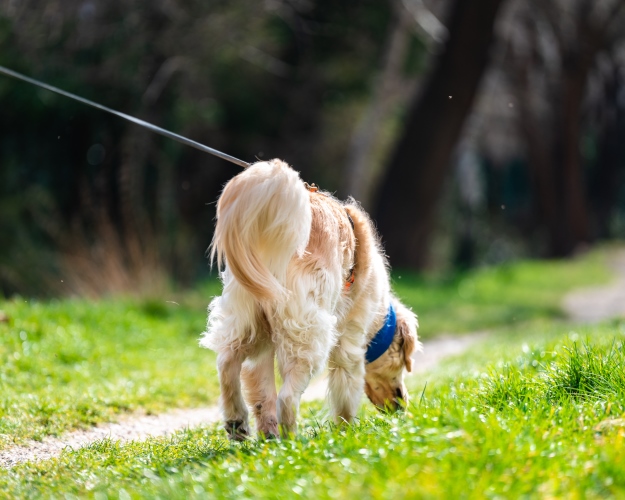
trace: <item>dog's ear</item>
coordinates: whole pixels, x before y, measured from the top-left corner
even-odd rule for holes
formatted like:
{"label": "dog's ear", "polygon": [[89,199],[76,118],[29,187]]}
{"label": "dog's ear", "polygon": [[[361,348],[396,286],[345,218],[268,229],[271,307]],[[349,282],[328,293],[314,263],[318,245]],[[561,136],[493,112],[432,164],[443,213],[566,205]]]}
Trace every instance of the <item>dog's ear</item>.
{"label": "dog's ear", "polygon": [[398,314],[397,319],[397,332],[400,337],[404,354],[405,366],[408,372],[412,371],[413,364],[412,355],[421,344],[417,341],[417,318],[411,311],[407,310],[404,314]]}

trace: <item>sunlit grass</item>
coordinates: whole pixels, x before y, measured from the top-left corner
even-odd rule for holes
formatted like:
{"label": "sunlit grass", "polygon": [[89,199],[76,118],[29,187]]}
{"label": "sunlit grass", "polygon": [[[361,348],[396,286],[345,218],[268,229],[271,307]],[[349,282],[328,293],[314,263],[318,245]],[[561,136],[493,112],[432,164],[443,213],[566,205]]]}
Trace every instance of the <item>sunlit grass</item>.
{"label": "sunlit grass", "polygon": [[[395,289],[420,315],[421,335],[491,328],[491,340],[428,374],[408,380],[413,403],[402,417],[381,415],[365,404],[356,425],[338,427],[328,422],[320,404],[303,405],[300,437],[291,441],[230,444],[216,427],[179,432],[174,437],[124,444],[103,440],[77,451],[66,450],[59,459],[21,465],[0,473],[0,497],[189,498],[291,498],[299,495],[314,498],[400,498],[560,496],[586,497],[625,495],[625,388],[624,324],[617,322],[598,328],[586,327],[575,332],[553,320],[561,317],[558,305],[564,293],[574,287],[606,281],[605,254],[596,253],[573,262],[530,262],[474,271],[449,281],[434,283],[405,275],[395,277]],[[176,299],[108,299],[96,303],[80,300],[34,302],[18,299],[0,302],[9,322],[0,322],[0,447],[114,419],[126,412],[158,412],[171,408],[215,403],[218,391],[213,354],[196,346],[199,334],[204,328],[206,305],[220,287],[213,281]]]}
{"label": "sunlit grass", "polygon": [[9,317],[8,322],[0,324],[0,448],[27,438],[39,439],[47,435],[57,435],[67,430],[113,419],[118,414],[136,411],[159,412],[169,407],[191,406],[213,403],[218,392],[213,352],[198,348],[197,340],[205,321],[205,308],[195,309],[162,300],[136,300],[126,299],[106,300],[94,303],[80,300],[53,301],[45,303],[30,302],[20,298],[0,303],[0,307]]}
{"label": "sunlit grass", "polygon": [[[592,497],[625,495],[625,423],[621,418],[625,410],[622,364],[625,357],[625,322],[599,327],[587,327],[574,332],[560,327],[547,331],[515,332],[497,345],[489,343],[478,346],[461,361],[451,361],[430,376],[422,399],[418,397],[403,416],[380,415],[367,406],[355,425],[338,427],[326,421],[318,404],[303,408],[302,434],[294,441],[227,443],[222,432],[205,428],[182,432],[170,439],[156,439],[125,445],[104,440],[82,450],[65,452],[58,460],[20,466],[10,472],[0,473],[0,490],[8,496],[62,497],[69,494],[99,498],[345,498],[377,498]],[[602,381],[589,392],[579,391],[577,372],[589,379]],[[413,393],[420,394],[425,381],[416,377],[410,381]],[[463,366],[451,376],[447,375],[454,366]]]}
{"label": "sunlit grass", "polygon": [[[0,322],[0,388],[3,397],[0,403],[0,448],[27,438],[40,438],[114,419],[120,414],[137,411],[159,412],[172,407],[195,406],[215,402],[218,390],[213,352],[198,348],[197,340],[205,325],[205,309],[212,296],[219,293],[219,284],[214,280],[176,298],[164,297],[145,299],[111,299],[95,302],[76,299],[36,302],[18,298],[0,303],[0,307],[9,317],[9,322]],[[573,287],[606,279],[605,254],[600,252],[572,262],[528,262],[475,271],[444,283],[432,283],[404,275],[395,279],[395,290],[419,313],[422,338],[442,332],[461,332],[517,323],[523,320],[559,316],[558,304],[563,292]]]}

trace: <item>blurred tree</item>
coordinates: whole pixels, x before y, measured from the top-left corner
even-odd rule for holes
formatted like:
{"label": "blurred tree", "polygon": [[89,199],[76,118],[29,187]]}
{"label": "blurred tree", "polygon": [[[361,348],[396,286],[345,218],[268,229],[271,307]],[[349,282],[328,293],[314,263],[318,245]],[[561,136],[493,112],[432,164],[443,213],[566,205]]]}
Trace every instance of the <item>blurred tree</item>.
{"label": "blurred tree", "polygon": [[355,126],[349,145],[343,175],[342,191],[358,200],[363,206],[368,207],[375,175],[374,152],[382,135],[381,131],[387,123],[393,104],[404,100],[406,93],[403,69],[414,23],[401,3],[397,0],[391,4],[393,8],[392,20],[389,24],[388,33],[381,59],[381,66],[373,82],[371,96]]}
{"label": "blurred tree", "polygon": [[[528,148],[529,165],[534,183],[539,217],[538,225],[547,228],[549,252],[551,256],[568,256],[581,244],[589,243],[597,233],[591,226],[594,205],[603,213],[598,218],[605,218],[610,209],[605,205],[615,201],[615,193],[604,183],[615,180],[617,156],[613,146],[608,145],[613,129],[608,123],[603,136],[606,143],[602,154],[610,157],[595,159],[599,166],[593,173],[584,170],[583,145],[588,130],[583,127],[584,100],[588,97],[589,79],[597,67],[600,54],[609,52],[625,33],[625,4],[619,0],[559,0],[552,2],[534,2],[530,5],[520,1],[518,15],[520,20],[508,34],[511,56],[507,61],[510,76],[520,98],[519,115],[520,129]],[[601,202],[589,205],[592,187],[600,193]],[[601,94],[605,97],[611,96],[609,87]],[[591,182],[594,175],[599,182]]]}
{"label": "blurred tree", "polygon": [[353,196],[367,209],[371,209],[379,177],[383,174],[384,160],[390,150],[393,133],[388,133],[399,120],[397,110],[405,107],[416,86],[416,81],[429,60],[428,52],[436,53],[447,36],[447,29],[427,7],[421,0],[392,0],[391,4],[393,13],[381,58],[380,66],[372,82],[370,96],[354,128],[349,144],[343,172],[342,194]]}
{"label": "blurred tree", "polygon": [[[0,3],[0,50],[3,64],[106,105],[143,118],[247,160],[281,156],[302,171],[304,177],[333,190],[341,180],[340,170],[357,108],[366,97],[391,17],[389,3],[370,0],[360,2],[320,0],[312,2],[235,0],[210,2],[69,0],[65,2],[28,0]],[[237,167],[150,134],[120,120],[59,97],[4,78],[0,80],[0,99],[3,109],[0,125],[0,226],[0,288],[6,293],[104,293],[151,290],[171,278],[185,284],[208,272],[203,254],[212,233],[213,204],[224,182],[239,171]]]}
{"label": "blurred tree", "polygon": [[450,159],[472,105],[477,89],[488,63],[495,20],[502,0],[487,0],[481,1],[455,0],[451,5],[448,26],[449,36],[420,95],[413,104],[406,119],[406,123],[382,181],[375,216],[381,232],[384,236],[386,250],[395,266],[422,268],[426,265],[436,211],[451,164]]}

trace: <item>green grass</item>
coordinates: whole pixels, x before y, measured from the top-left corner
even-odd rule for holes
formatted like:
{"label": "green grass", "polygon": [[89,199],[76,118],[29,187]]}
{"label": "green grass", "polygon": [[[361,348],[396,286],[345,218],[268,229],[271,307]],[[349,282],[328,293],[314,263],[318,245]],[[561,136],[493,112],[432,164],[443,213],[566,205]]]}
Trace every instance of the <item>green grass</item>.
{"label": "green grass", "polygon": [[625,407],[623,368],[625,361],[625,323],[570,332],[561,328],[528,332],[514,331],[503,344],[479,347],[461,362],[452,362],[430,375],[422,398],[425,380],[411,379],[412,390],[418,397],[403,417],[380,415],[366,407],[356,425],[341,428],[324,422],[318,406],[306,407],[302,435],[293,441],[229,444],[220,432],[207,428],[183,432],[169,439],[156,439],[125,445],[104,440],[82,450],[66,452],[57,460],[21,466],[0,475],[0,490],[9,497],[28,495],[34,497],[75,495],[99,498],[324,498],[485,498],[551,497],[590,498],[625,495],[625,421],[621,420]]}
{"label": "green grass", "polygon": [[420,319],[419,335],[424,339],[444,332],[455,333],[485,329],[538,319],[555,319],[562,318],[560,303],[564,294],[574,288],[608,282],[611,277],[605,263],[610,254],[605,248],[570,261],[527,261],[474,270],[447,280],[427,280],[409,273],[399,272],[394,274],[393,287],[398,296],[414,309]]}
{"label": "green grass", "polygon": [[[0,406],[0,449],[27,438],[37,439],[116,418],[121,413],[137,411],[158,412],[170,407],[193,406],[215,402],[217,386],[213,353],[196,347],[199,334],[204,328],[206,303],[220,290],[217,282],[210,282],[172,303],[167,297],[157,299],[111,299],[94,303],[82,300],[36,302],[17,299],[0,302],[0,307],[10,318],[9,323],[0,323],[0,386],[3,396]],[[606,279],[605,252],[597,252],[571,262],[530,262],[474,271],[455,280],[442,283],[425,282],[406,275],[395,280],[395,287],[399,295],[412,305],[421,318],[420,335],[425,338],[444,331],[458,332],[490,327],[533,318],[559,316],[557,305],[564,291],[574,287]]]}
{"label": "green grass", "polygon": [[39,439],[46,435],[57,435],[65,431],[115,419],[118,414],[140,410],[148,413],[159,412],[168,407],[193,406],[215,402],[218,390],[213,352],[198,348],[197,339],[205,324],[205,307],[194,309],[160,300],[107,300],[95,303],[79,300],[68,300],[43,303],[15,299],[0,304],[0,308],[10,317],[9,322],[0,324],[0,448],[27,438]]}
{"label": "green grass", "polygon": [[[560,321],[559,302],[568,289],[607,280],[604,251],[570,262],[528,262],[472,272],[453,280],[435,283],[404,275],[395,277],[396,292],[419,313],[423,336],[439,333],[494,328],[492,340],[460,359],[451,361],[424,378],[412,378],[409,383],[414,403],[401,418],[378,414],[366,405],[357,425],[337,428],[327,422],[319,404],[304,406],[302,434],[294,441],[230,444],[213,428],[182,432],[170,439],[155,439],[124,445],[104,440],[81,450],[64,452],[60,458],[0,471],[0,497],[191,498],[217,497],[320,498],[476,497],[563,496],[594,497],[625,494],[625,422],[618,420],[625,412],[624,323],[572,331]],[[109,420],[129,412],[158,412],[171,408],[214,403],[218,392],[213,353],[197,347],[198,334],[204,329],[206,304],[218,290],[215,283],[208,284],[178,299],[111,299],[94,303],[81,300],[35,302],[18,299],[0,302],[10,321],[0,324],[0,448]]]}

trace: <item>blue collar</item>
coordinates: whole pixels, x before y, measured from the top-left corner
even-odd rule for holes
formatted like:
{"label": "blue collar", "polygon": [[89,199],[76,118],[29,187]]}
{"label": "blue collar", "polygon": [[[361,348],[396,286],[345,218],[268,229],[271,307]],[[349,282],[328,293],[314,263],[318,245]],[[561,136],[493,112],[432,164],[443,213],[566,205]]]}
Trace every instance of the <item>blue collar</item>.
{"label": "blue collar", "polygon": [[393,341],[396,328],[396,314],[392,304],[390,304],[388,313],[384,324],[371,341],[366,352],[366,362],[370,363],[376,360],[385,353]]}

